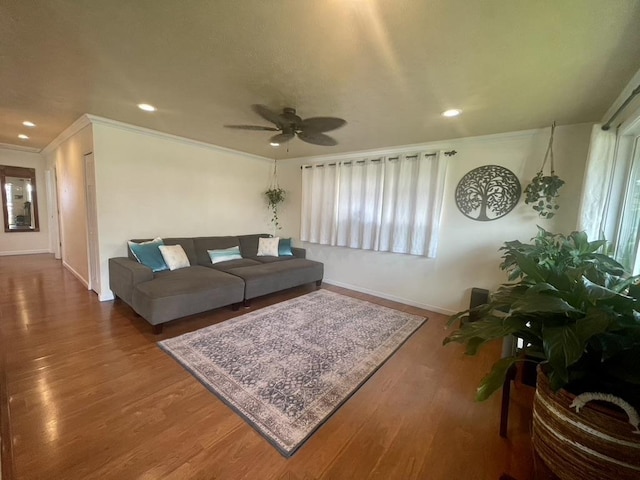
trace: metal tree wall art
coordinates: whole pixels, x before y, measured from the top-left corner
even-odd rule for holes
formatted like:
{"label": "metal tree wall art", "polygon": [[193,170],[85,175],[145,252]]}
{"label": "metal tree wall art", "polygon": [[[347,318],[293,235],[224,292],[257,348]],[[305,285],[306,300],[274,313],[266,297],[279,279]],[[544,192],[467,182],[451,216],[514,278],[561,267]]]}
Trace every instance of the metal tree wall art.
{"label": "metal tree wall art", "polygon": [[479,221],[489,221],[503,217],[515,207],[521,195],[521,185],[515,174],[506,168],[496,165],[486,165],[472,170],[462,177],[457,186],[455,194],[457,207],[466,217]]}

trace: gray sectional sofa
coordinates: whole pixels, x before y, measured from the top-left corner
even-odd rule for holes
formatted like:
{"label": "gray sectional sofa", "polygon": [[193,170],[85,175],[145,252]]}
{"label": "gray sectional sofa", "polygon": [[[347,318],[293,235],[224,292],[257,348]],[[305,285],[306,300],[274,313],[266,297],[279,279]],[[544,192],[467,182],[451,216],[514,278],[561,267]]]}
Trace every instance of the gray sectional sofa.
{"label": "gray sectional sofa", "polygon": [[[110,287],[116,297],[124,301],[138,314],[154,326],[154,333],[160,333],[164,323],[183,317],[231,304],[236,310],[242,302],[247,306],[250,299],[278,291],[313,282],[320,286],[323,276],[323,263],[305,259],[305,249],[291,248],[292,256],[257,256],[259,237],[270,237],[266,234],[251,235],[184,238],[163,238],[164,245],[181,245],[189,260],[190,266],[171,271],[154,272],[148,267],[138,262],[129,248],[129,257],[109,258],[109,269]],[[224,249],[239,246],[242,258],[212,264],[207,250]],[[132,240],[139,243],[144,240]]]}

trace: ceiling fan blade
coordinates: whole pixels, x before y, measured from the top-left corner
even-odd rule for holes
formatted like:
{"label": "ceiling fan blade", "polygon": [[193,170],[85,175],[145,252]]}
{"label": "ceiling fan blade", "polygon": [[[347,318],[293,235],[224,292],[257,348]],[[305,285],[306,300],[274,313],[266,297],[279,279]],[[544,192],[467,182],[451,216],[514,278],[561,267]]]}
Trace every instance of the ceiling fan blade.
{"label": "ceiling fan blade", "polygon": [[283,128],[284,123],[283,119],[280,114],[274,112],[264,105],[257,104],[252,105],[252,110],[266,120],[280,127],[279,129]]}
{"label": "ceiling fan blade", "polygon": [[278,134],[271,137],[270,142],[279,144],[288,142],[289,141],[296,136],[295,135],[294,133],[280,133],[282,134]]}
{"label": "ceiling fan blade", "polygon": [[334,146],[339,143],[333,138],[329,136],[322,133],[311,133],[303,131],[298,133],[298,138],[308,143],[324,146]]}
{"label": "ceiling fan blade", "polygon": [[303,120],[301,124],[301,129],[309,133],[318,132],[325,132],[337,129],[343,126],[347,123],[344,119],[333,117],[314,117]]}
{"label": "ceiling fan blade", "polygon": [[224,127],[228,128],[239,129],[248,130],[269,131],[279,131],[279,129],[274,127],[268,127],[252,125],[224,125]]}

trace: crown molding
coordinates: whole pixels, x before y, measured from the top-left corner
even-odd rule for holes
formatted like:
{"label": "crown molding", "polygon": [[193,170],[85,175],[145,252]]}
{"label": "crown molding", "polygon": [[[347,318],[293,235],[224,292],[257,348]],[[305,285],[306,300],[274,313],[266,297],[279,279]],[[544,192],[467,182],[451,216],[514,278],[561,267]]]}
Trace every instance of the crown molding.
{"label": "crown molding", "polygon": [[84,115],[89,119],[92,124],[104,125],[135,133],[158,138],[169,140],[180,143],[220,152],[229,153],[271,163],[273,163],[273,158],[269,158],[224,147],[163,132],[118,121],[103,117],[96,116],[91,114]]}
{"label": "crown molding", "polygon": [[44,148],[41,151],[42,154],[47,155],[57,148],[65,141],[77,133],[84,128],[90,125],[89,115],[85,114],[80,117],[68,127],[61,133],[51,142]]}
{"label": "crown molding", "polygon": [[[458,149],[471,144],[506,142],[512,141],[524,138],[530,138],[544,131],[551,127],[546,127],[539,129],[533,129],[470,137],[462,137],[432,142],[379,148],[375,149],[341,153],[335,154],[326,154],[314,156],[298,157],[283,160],[287,162],[309,162],[314,163],[329,160],[350,160],[365,157],[391,155],[403,153],[413,150],[418,151],[438,151]],[[577,124],[558,126],[558,129],[582,125],[592,125],[592,123],[582,123]]]}
{"label": "crown molding", "polygon": [[17,151],[28,153],[39,153],[42,151],[41,150],[35,147],[31,147],[19,145],[12,144],[0,143],[0,149],[14,150]]}

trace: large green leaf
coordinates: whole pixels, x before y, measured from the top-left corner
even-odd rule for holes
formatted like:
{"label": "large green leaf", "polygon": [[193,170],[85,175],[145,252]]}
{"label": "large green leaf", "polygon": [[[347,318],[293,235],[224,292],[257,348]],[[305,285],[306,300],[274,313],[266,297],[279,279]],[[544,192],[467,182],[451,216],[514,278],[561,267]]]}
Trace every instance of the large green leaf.
{"label": "large green leaf", "polygon": [[567,369],[557,368],[553,368],[548,375],[550,387],[553,391],[556,391],[563,387],[568,383],[569,379],[569,375]]}
{"label": "large green leaf", "polygon": [[447,322],[447,326],[451,326],[452,325],[457,321],[464,322],[468,317],[470,310],[464,310],[466,311],[458,312],[458,313],[451,316],[449,318]]}
{"label": "large green leaf", "polygon": [[588,252],[589,248],[589,244],[587,236],[585,232],[582,231],[578,232],[572,232],[569,236],[579,253],[584,253]]}
{"label": "large green leaf", "polygon": [[576,335],[580,341],[580,342],[585,343],[593,336],[605,332],[615,318],[610,314],[604,311],[593,308],[588,310],[585,317],[577,320],[575,326]]}
{"label": "large green leaf", "polygon": [[496,391],[502,387],[505,381],[507,372],[518,359],[515,357],[504,357],[499,360],[493,365],[491,370],[481,381],[476,393],[476,401],[483,401],[487,399]]}
{"label": "large green leaf", "polygon": [[583,285],[588,296],[590,301],[594,303],[597,301],[614,297],[619,294],[615,291],[605,287],[597,284],[591,281],[585,277],[582,278]]}
{"label": "large green leaf", "polygon": [[542,332],[543,336],[543,346],[547,359],[553,370],[558,372],[564,379],[569,380],[566,372],[567,368],[579,360],[585,351],[586,342],[581,340],[577,332],[575,324],[555,327],[544,327]]}
{"label": "large green leaf", "polygon": [[554,285],[545,282],[541,282],[534,285],[529,288],[525,293],[525,295],[529,296],[540,293],[545,292],[556,292],[559,290]]}
{"label": "large green leaf", "polygon": [[465,354],[470,355],[476,355],[478,352],[481,346],[488,342],[487,340],[481,337],[473,337],[467,341]]}
{"label": "large green leaf", "polygon": [[480,338],[486,341],[502,338],[519,330],[524,327],[524,321],[516,318],[500,317],[493,315],[489,315],[477,321],[465,323],[457,330],[444,339],[443,344],[447,344],[451,342],[464,343],[476,338]]}
{"label": "large green leaf", "polygon": [[537,313],[541,314],[548,313],[561,313],[580,312],[563,299],[552,295],[535,294],[525,296],[514,303],[512,309],[517,312],[530,313]]}
{"label": "large green leaf", "polygon": [[521,252],[514,251],[513,254],[521,271],[533,280],[537,282],[545,282],[544,270],[532,259],[520,253]]}

